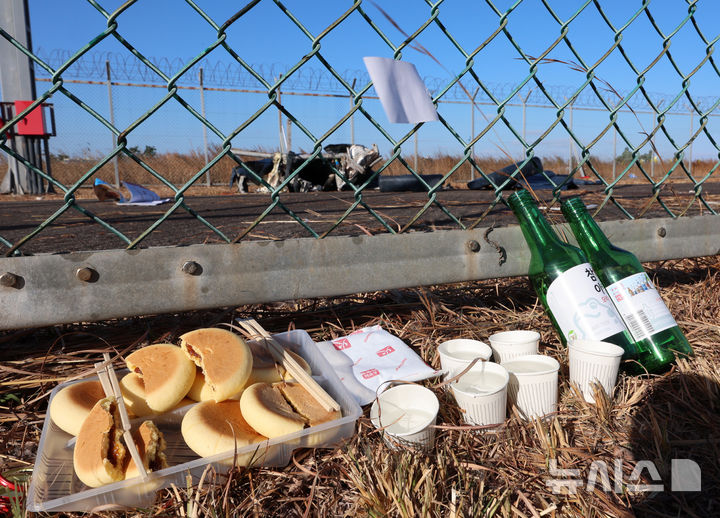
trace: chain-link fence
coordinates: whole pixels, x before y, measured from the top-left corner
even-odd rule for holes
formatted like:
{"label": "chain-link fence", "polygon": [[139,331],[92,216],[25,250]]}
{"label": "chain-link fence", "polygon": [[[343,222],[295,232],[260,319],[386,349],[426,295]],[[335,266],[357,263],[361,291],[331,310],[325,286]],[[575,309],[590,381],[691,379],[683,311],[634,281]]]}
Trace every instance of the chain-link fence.
{"label": "chain-link fence", "polygon": [[[333,171],[354,191],[354,209],[370,211],[390,233],[394,229],[364,200],[364,192],[376,178],[398,163],[408,174],[421,178],[416,163],[403,157],[417,155],[414,138],[422,132],[422,123],[395,137],[377,111],[368,110],[373,85],[361,74],[352,80],[324,59],[322,45],[333,34],[360,17],[386,45],[386,53],[397,58],[418,45],[429,26],[438,29],[466,63],[457,70],[448,70],[450,77],[443,83],[433,79],[430,89],[440,112],[440,123],[459,147],[457,162],[442,173],[442,181],[427,186],[427,208],[437,204],[437,193],[463,172],[470,170],[473,177],[488,179],[498,198],[518,174],[493,179],[472,152],[477,144],[495,137],[517,158],[516,147],[522,148],[521,162],[532,158],[552,131],[562,127],[570,144],[568,154],[577,146],[575,161],[568,157],[569,177],[546,179],[556,185],[554,196],[575,176],[587,176],[604,184],[605,200],[614,202],[629,217],[634,217],[614,195],[615,188],[633,175],[645,180],[669,215],[676,215],[662,195],[663,187],[672,180],[687,179],[696,200],[715,213],[704,197],[704,187],[717,167],[716,161],[694,172],[688,155],[696,138],[705,137],[713,154],[718,149],[707,127],[720,99],[712,96],[693,96],[691,83],[701,70],[718,72],[711,53],[717,36],[708,37],[700,28],[696,14],[697,2],[689,2],[682,18],[663,30],[655,21],[651,2],[641,3],[629,19],[613,22],[613,7],[589,1],[563,20],[548,1],[531,8],[550,14],[555,23],[538,29],[557,36],[541,54],[532,57],[511,30],[511,22],[528,2],[517,2],[503,9],[489,2],[497,30],[467,49],[454,39],[443,18],[443,2],[419,4],[415,7],[426,10],[428,18],[410,33],[398,44],[398,32],[384,32],[379,25],[391,16],[373,4],[355,3],[318,33],[312,33],[288,7],[277,1],[277,16],[287,19],[307,41],[301,60],[285,69],[249,66],[241,50],[228,44],[225,33],[259,4],[253,1],[227,20],[214,20],[194,2],[187,2],[217,34],[216,41],[185,63],[155,62],[123,36],[123,24],[137,2],[129,2],[114,12],[105,11],[99,2],[90,2],[106,19],[106,27],[98,27],[97,37],[75,52],[41,57],[22,46],[3,29],[2,36],[33,60],[43,90],[33,104],[4,124],[2,150],[21,162],[26,159],[11,148],[6,140],[13,127],[39,103],[69,102],[110,131],[114,145],[107,154],[91,148],[86,153],[97,161],[71,181],[60,182],[41,170],[34,170],[64,196],[65,206],[40,225],[49,226],[66,211],[78,210],[94,218],[75,195],[81,186],[89,184],[104,165],[126,156],[159,182],[172,189],[173,207],[167,213],[182,209],[199,218],[186,199],[187,189],[208,179],[207,172],[222,159],[231,158],[250,178],[270,191],[268,205],[281,208],[301,226],[308,226],[282,202],[280,194],[337,135],[350,119],[359,119],[373,127],[389,154],[365,182],[353,184],[339,168]],[[125,86],[113,85],[109,64],[90,58],[95,46],[107,38],[114,38],[125,47],[133,75],[164,86],[150,107],[129,120],[115,121],[114,112],[73,92],[69,76],[106,70],[110,101],[136,98]],[[133,143],[134,135],[153,125],[172,139],[174,123],[163,121],[163,112],[180,108],[217,143],[209,157],[206,145],[202,147],[208,162],[180,183],[168,180],[145,160],[157,147]],[[253,133],[253,122],[278,115],[291,123],[294,134],[308,147],[305,161],[296,161],[279,184],[271,185],[252,168],[245,168],[243,157],[234,152],[233,142]],[[233,114],[234,127],[225,120],[218,122],[182,88],[198,78],[199,64],[216,49],[223,49],[236,65],[232,69],[213,67],[211,83],[234,81],[245,88],[245,113]],[[282,89],[294,90],[310,76],[322,90],[333,90],[347,103],[339,117],[322,132],[312,130],[281,98]],[[474,65],[497,39],[507,39],[516,50],[511,59],[524,61],[528,73],[516,83],[501,89]],[[605,29],[606,39],[595,41],[604,53],[593,63],[576,52],[568,30],[592,12],[599,27],[585,27],[587,31]],[[534,140],[508,114],[512,106],[525,108],[530,103],[553,107],[554,113]],[[671,63],[683,87],[662,100],[648,91],[644,81],[660,60]],[[658,51],[653,63],[635,62],[621,39],[642,18],[649,20],[647,42]],[[621,56],[635,77],[635,88],[622,93],[595,72],[609,58]],[[593,148],[611,133],[615,152],[618,139],[627,156],[618,171],[613,153],[613,175],[600,173],[593,156]],[[492,104],[494,114],[467,131],[467,115],[459,117],[442,103],[458,100]],[[670,44],[680,31],[692,31],[705,56],[698,62],[688,62],[670,52]],[[574,68],[586,78],[577,88],[566,87],[564,91],[546,86],[550,65]],[[605,122],[588,137],[572,130],[573,104],[580,108],[591,106],[598,110],[595,119]],[[631,131],[619,123],[622,114],[646,120]],[[551,56],[558,45],[568,48],[574,59],[561,62]],[[675,114],[689,115],[684,133],[671,125],[670,119]],[[0,238],[10,254],[23,250],[16,239]],[[124,239],[131,246],[138,246],[150,232]],[[665,139],[664,153],[656,152],[655,138]],[[205,222],[222,239],[233,240]],[[319,62],[325,66],[321,73],[314,71]],[[664,155],[662,164],[657,164],[657,155]],[[106,222],[98,221],[112,231],[114,227]],[[430,55],[434,50],[418,47]],[[457,217],[458,228],[465,228]]]}
{"label": "chain-link fence", "polygon": [[[9,162],[28,169],[62,198],[21,225],[0,224],[0,249],[5,256],[21,256],[58,226],[91,223],[113,239],[84,244],[82,232],[73,235],[73,250],[127,248],[187,242],[152,241],[165,223],[181,216],[206,230],[196,242],[234,242],[271,236],[259,230],[279,215],[298,229],[297,236],[320,238],[340,234],[358,212],[367,219],[353,225],[365,233],[397,234],[437,228],[423,218],[431,213],[441,214],[444,229],[472,230],[502,208],[504,195],[519,185],[548,187],[540,196],[552,206],[570,186],[593,190],[598,214],[610,209],[626,220],[644,216],[651,209],[670,218],[718,212],[712,195],[720,148],[716,141],[719,71],[712,54],[718,38],[711,2],[689,1],[674,6],[646,0],[631,7],[597,0],[572,5],[548,1],[484,2],[462,7],[449,1],[404,2],[389,7],[358,0],[327,16],[304,16],[303,6],[290,2],[253,0],[229,17],[213,18],[212,6],[189,0],[182,5],[194,15],[190,24],[175,31],[208,31],[215,36],[185,61],[156,60],[144,52],[129,31],[146,2],[128,0],[113,12],[97,0],[88,0],[96,15],[92,39],[68,52],[34,52],[4,26],[0,33],[13,52],[32,61],[38,93],[32,103],[5,114],[0,145]],[[410,125],[388,124],[367,74],[351,72],[335,57],[351,48],[366,48],[396,59],[424,59],[446,76],[425,81],[439,113],[439,122]],[[87,192],[98,177],[111,184],[127,178],[124,169],[140,171],[136,182],[154,186],[171,200],[129,231],[114,211],[107,215]],[[13,135],[34,109],[51,103],[59,121],[58,139],[75,136],[75,151],[51,155],[55,172],[28,158],[14,142]],[[253,66],[231,32],[262,9],[269,36],[276,29],[292,40],[294,63]],[[212,211],[189,194],[193,188],[228,182],[231,171],[258,187],[253,195],[238,195],[237,207],[252,205],[252,214],[236,226],[214,223]],[[292,191],[307,191],[330,185],[306,177],[319,161],[341,194],[329,196],[342,204],[334,219],[317,226]],[[388,200],[373,195],[379,182],[400,174],[416,193],[401,220],[388,216]],[[343,161],[350,148],[328,150],[329,143],[378,144],[380,157],[358,174]],[[487,203],[472,217],[461,211],[476,199],[447,196],[448,189],[475,191]],[[158,155],[195,154],[198,162],[183,162],[184,175],[172,176],[175,166],[160,162]],[[488,64],[502,46],[506,67]],[[101,54],[97,50],[110,41],[123,53]],[[427,160],[431,147],[446,159],[441,163]],[[74,111],[77,128],[67,128],[66,112]],[[191,140],[177,128],[193,126],[196,136]],[[174,145],[147,139],[150,134],[176,141]],[[80,126],[94,128],[86,146]],[[263,170],[255,153],[268,152]],[[60,174],[67,163],[75,164],[74,172]],[[626,186],[638,189],[628,198],[622,192]],[[174,24],[172,12],[161,23]],[[153,94],[138,94],[140,84]]]}

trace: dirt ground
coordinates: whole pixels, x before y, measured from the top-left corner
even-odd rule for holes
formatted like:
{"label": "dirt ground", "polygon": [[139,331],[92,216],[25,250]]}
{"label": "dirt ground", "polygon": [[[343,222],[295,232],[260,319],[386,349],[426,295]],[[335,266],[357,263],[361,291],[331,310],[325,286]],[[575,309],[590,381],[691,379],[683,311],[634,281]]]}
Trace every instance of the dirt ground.
{"label": "dirt ground", "polygon": [[[213,188],[216,192],[212,196],[199,187],[188,192],[185,202],[149,235],[139,243],[139,247],[181,245],[224,242],[223,238],[202,223],[195,214],[214,226],[229,240],[283,239],[315,236],[289,213],[297,216],[317,235],[353,235],[387,233],[388,229],[362,205],[355,207],[349,215],[344,214],[357,201],[351,192],[282,193],[279,198],[286,208],[274,207],[261,222],[256,220],[271,202],[268,194],[241,194],[226,188]],[[515,223],[515,218],[502,202],[494,206],[495,196],[491,191],[466,189],[438,191],[436,201],[445,207],[452,217],[434,203],[428,204],[427,192],[364,192],[361,200],[395,232],[426,231],[461,228],[453,217],[466,226],[503,226]],[[90,190],[80,190],[79,203],[85,212],[71,208],[19,248],[24,253],[60,252],[122,248],[128,243],[93,221],[92,217],[100,218],[133,241],[169,210],[172,203],[151,207],[121,206],[112,201],[98,201]],[[39,197],[18,197],[0,195],[0,237],[13,244],[38,229],[41,224],[64,206],[59,195]],[[652,196],[650,186],[628,185],[616,188],[613,197],[634,217],[667,217],[668,213]],[[693,197],[690,184],[678,183],[662,191],[660,199],[676,214],[693,215],[709,213],[708,209]],[[564,196],[582,196],[587,204],[602,204],[605,198],[599,185],[565,191]],[[720,181],[705,185],[703,196],[712,210],[720,209]],[[600,220],[627,219],[611,199],[596,217]],[[551,191],[537,191],[540,200],[551,200]],[[0,254],[7,253],[10,248],[0,240]],[[162,197],[171,193],[158,192]],[[336,226],[336,222],[344,216],[342,222]]]}

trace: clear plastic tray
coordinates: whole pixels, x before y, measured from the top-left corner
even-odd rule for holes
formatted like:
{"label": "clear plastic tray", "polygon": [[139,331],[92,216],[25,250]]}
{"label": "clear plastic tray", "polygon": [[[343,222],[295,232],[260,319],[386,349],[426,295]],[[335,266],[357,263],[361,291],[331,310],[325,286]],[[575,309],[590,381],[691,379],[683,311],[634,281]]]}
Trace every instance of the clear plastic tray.
{"label": "clear plastic tray", "polygon": [[[27,509],[32,512],[75,511],[90,511],[121,507],[151,507],[156,491],[173,483],[180,487],[185,487],[187,473],[191,475],[196,484],[209,464],[218,472],[225,472],[233,463],[235,451],[204,458],[198,457],[184,442],[180,429],[183,416],[194,405],[189,405],[163,414],[142,419],[151,419],[163,433],[167,443],[168,468],[149,474],[149,479],[144,481],[137,477],[95,488],[86,487],[75,475],[73,467],[73,437],[57,427],[47,413],[43,427],[32,477],[27,496]],[[334,371],[320,352],[309,335],[304,330],[294,330],[274,336],[281,344],[298,353],[308,362],[316,380],[342,407],[342,418],[237,450],[237,456],[253,455],[253,466],[279,467],[287,465],[294,450],[303,447],[331,447],[354,435],[357,418],[362,414],[362,409],[345,389]],[[52,391],[50,401],[61,388],[68,384],[62,384]]]}

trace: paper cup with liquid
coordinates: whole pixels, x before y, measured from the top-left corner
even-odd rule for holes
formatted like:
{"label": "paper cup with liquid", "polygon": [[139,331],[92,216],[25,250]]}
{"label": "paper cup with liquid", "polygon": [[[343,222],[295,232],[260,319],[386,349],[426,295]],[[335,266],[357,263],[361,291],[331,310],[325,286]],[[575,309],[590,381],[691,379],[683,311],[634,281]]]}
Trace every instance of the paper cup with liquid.
{"label": "paper cup with liquid", "polygon": [[486,361],[490,359],[492,352],[491,348],[486,344],[480,341],[471,339],[454,339],[441,343],[438,347],[438,353],[440,357],[441,368],[447,377],[451,377],[461,372],[474,360],[478,358],[478,362]]}
{"label": "paper cup with liquid", "polygon": [[608,342],[587,340],[572,340],[568,342],[569,372],[570,381],[577,384],[581,390],[586,401],[594,404],[593,383],[600,383],[607,395],[611,397],[617,378],[621,358],[624,353],[624,349]]}
{"label": "paper cup with liquid", "polygon": [[439,401],[432,391],[420,385],[412,384],[400,384],[392,387],[379,394],[373,403],[370,410],[370,420],[376,428],[381,429],[386,443],[393,449],[408,447],[425,450],[431,449],[434,441],[434,426],[439,408]]}
{"label": "paper cup with liquid", "polygon": [[501,363],[520,356],[537,354],[539,345],[540,335],[537,331],[527,330],[511,330],[493,334],[489,338],[490,346],[492,350],[494,358],[497,363]]}
{"label": "paper cup with liquid", "polygon": [[457,380],[450,385],[457,403],[463,411],[464,419],[468,424],[477,425],[494,425],[503,423],[506,418],[507,389],[509,381],[508,371],[501,365],[490,362],[478,362]]}
{"label": "paper cup with liquid", "polygon": [[558,379],[559,363],[553,357],[537,354],[521,356],[502,363],[509,373],[508,396],[511,402],[515,404],[520,411],[522,416],[528,419],[536,417],[541,417],[556,411],[558,398]]}

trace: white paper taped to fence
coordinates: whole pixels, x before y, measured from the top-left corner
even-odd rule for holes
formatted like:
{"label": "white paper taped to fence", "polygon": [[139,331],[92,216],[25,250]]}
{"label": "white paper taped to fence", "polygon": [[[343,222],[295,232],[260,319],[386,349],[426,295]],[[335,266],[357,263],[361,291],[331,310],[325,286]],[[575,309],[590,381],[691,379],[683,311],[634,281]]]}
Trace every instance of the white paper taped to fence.
{"label": "white paper taped to fence", "polygon": [[441,374],[429,366],[407,344],[378,325],[360,329],[347,336],[319,343],[318,347],[334,369],[345,387],[350,392],[360,405],[366,405],[373,401],[381,384],[390,380],[418,381]]}
{"label": "white paper taped to fence", "polygon": [[392,123],[417,123],[439,120],[436,109],[426,88],[415,67],[412,63],[381,57],[363,57],[364,62],[388,119]]}

